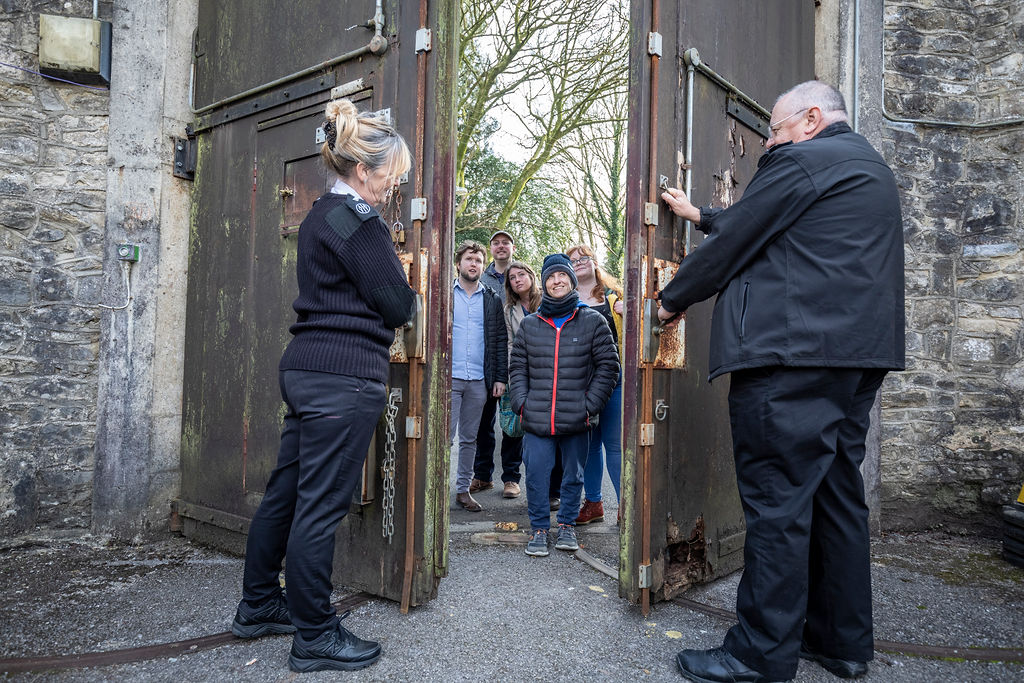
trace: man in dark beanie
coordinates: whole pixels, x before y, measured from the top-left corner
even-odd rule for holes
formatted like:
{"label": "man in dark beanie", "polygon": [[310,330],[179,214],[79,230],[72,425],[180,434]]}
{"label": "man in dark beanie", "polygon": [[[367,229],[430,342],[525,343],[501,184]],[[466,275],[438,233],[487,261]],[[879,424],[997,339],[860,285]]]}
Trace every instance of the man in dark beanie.
{"label": "man in dark beanie", "polygon": [[617,349],[605,317],[579,300],[576,277],[567,255],[559,253],[546,256],[542,270],[543,295],[538,312],[524,318],[514,343],[510,363],[510,400],[513,410],[521,414],[525,433],[523,442],[528,510],[533,534],[525,552],[532,556],[548,556],[547,540],[550,521],[549,482],[557,451],[561,450],[563,469],[558,517],[559,530],[554,548],[570,551],[578,549],[574,526],[582,491],[583,470],[590,443],[591,430],[597,423],[597,417],[610,397],[618,379],[619,365]]}

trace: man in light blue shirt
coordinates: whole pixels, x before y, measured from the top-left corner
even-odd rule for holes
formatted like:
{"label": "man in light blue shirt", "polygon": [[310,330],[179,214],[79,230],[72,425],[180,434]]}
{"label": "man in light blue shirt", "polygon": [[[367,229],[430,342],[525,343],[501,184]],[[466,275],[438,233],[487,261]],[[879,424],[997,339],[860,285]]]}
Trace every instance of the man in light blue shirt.
{"label": "man in light blue shirt", "polygon": [[481,243],[467,240],[461,244],[454,257],[458,275],[453,284],[452,375],[451,433],[458,441],[458,459],[456,481],[456,504],[469,511],[477,512],[483,509],[470,493],[478,431],[484,406],[489,395],[499,397],[504,393],[507,376],[507,338],[500,298],[494,291],[479,282],[484,269],[485,249]]}

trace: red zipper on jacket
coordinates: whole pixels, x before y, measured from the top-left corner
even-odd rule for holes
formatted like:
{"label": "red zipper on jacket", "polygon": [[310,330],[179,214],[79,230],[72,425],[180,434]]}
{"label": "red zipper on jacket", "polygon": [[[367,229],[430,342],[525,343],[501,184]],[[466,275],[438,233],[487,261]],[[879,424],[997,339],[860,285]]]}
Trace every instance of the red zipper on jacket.
{"label": "red zipper on jacket", "polygon": [[568,321],[573,319],[578,308],[575,308],[573,312],[563,323],[561,327],[555,325],[553,320],[543,317],[538,314],[538,318],[550,324],[556,331],[554,358],[554,368],[551,406],[551,435],[555,435],[555,404],[557,389],[557,382],[558,370],[560,335],[561,330]]}

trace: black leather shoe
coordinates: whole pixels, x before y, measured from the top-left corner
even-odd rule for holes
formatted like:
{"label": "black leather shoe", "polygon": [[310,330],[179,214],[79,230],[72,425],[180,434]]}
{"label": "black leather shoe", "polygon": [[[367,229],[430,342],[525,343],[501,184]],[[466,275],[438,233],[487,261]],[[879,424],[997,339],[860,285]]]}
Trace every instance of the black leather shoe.
{"label": "black leather shoe", "polygon": [[289,659],[289,666],[292,671],[301,673],[324,670],[342,670],[349,671],[362,669],[376,662],[381,654],[381,647],[377,642],[360,639],[338,623],[336,628],[327,631],[312,641],[305,641],[299,633],[295,634]]}
{"label": "black leather shoe", "polygon": [[293,633],[297,630],[292,624],[285,594],[280,595],[257,608],[250,607],[244,601],[239,603],[231,630],[233,634],[240,638],[254,638],[266,635]]}
{"label": "black leather shoe", "polygon": [[868,664],[864,662],[832,658],[826,656],[818,652],[811,650],[806,644],[802,644],[800,652],[800,658],[808,660],[815,661],[828,671],[838,677],[850,679],[860,677],[866,674],[868,670]]}
{"label": "black leather shoe", "polygon": [[706,650],[683,650],[677,656],[677,663],[684,677],[699,683],[758,683],[772,681],[759,672],[748,667],[722,647]]}

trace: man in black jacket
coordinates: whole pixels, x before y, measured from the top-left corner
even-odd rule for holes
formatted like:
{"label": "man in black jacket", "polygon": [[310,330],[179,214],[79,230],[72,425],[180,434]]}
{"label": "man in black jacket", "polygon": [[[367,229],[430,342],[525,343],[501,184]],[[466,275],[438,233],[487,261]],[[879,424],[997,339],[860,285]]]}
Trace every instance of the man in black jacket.
{"label": "man in black jacket", "polygon": [[476,450],[476,440],[482,412],[487,401],[504,393],[507,381],[507,335],[501,301],[497,294],[479,281],[483,268],[485,252],[482,243],[467,240],[460,245],[455,258],[458,275],[453,284],[452,377],[451,433],[458,436],[458,459],[456,483],[456,501],[459,506],[475,513],[483,508],[471,495],[470,487]]}
{"label": "man in black jacket", "polygon": [[837,676],[851,678],[865,674],[873,656],[868,517],[859,467],[864,457],[869,412],[887,369],[904,369],[903,240],[899,198],[893,173],[867,141],[848,127],[842,94],[825,84],[811,80],[782,94],[773,108],[767,149],[741,199],[726,210],[694,207],[679,189],[661,195],[673,212],[695,223],[710,236],[683,261],[674,278],[661,293],[660,319],[669,320],[695,303],[718,293],[712,323],[709,377],[732,373],[729,398],[737,481],[746,519],[745,568],[737,594],[738,624],[729,630],[722,647],[707,651],[685,650],[676,658],[685,677],[714,681],[769,681],[793,678],[800,657],[815,660]]}

